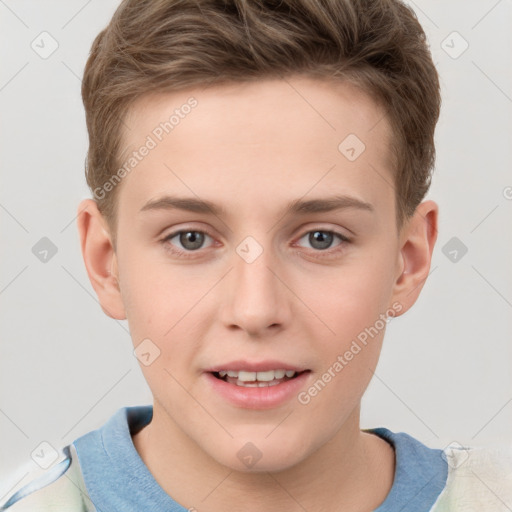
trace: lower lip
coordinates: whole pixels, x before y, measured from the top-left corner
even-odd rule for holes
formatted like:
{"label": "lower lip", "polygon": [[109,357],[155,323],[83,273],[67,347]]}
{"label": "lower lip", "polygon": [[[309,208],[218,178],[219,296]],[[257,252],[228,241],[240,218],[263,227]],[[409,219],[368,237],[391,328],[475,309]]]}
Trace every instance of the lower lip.
{"label": "lower lip", "polygon": [[238,407],[250,409],[266,409],[278,407],[296,396],[309,377],[310,371],[305,371],[296,377],[273,386],[261,387],[248,387],[238,386],[217,378],[210,372],[205,373],[206,377],[216,393],[217,393],[232,404]]}

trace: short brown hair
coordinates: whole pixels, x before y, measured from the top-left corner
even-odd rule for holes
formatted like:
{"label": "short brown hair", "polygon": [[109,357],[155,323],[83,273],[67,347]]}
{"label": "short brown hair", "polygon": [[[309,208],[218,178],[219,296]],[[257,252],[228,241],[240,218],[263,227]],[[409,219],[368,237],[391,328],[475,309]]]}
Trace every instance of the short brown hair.
{"label": "short brown hair", "polygon": [[123,117],[136,99],[149,93],[170,92],[193,86],[205,86],[233,81],[245,81],[301,74],[317,78],[345,80],[356,85],[384,107],[393,132],[392,153],[398,229],[411,216],[429,189],[435,157],[434,134],[441,104],[438,75],[432,60],[424,32],[411,8],[397,0],[123,0],[108,25],[95,39],[85,68],[82,89],[89,139],[89,147],[85,170],[87,182],[115,237],[117,187],[100,198],[95,192],[114,175],[119,166]]}

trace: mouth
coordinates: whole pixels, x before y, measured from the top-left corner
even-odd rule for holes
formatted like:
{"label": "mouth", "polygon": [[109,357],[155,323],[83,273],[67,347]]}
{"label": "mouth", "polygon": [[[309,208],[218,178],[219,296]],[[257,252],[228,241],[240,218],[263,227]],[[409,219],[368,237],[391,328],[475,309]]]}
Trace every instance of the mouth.
{"label": "mouth", "polygon": [[283,369],[272,369],[268,370],[262,371],[224,370],[210,372],[214,377],[227,383],[242,387],[251,388],[260,388],[276,386],[297,378],[304,373],[311,371],[309,370],[299,371]]}
{"label": "mouth", "polygon": [[255,361],[241,360],[221,363],[204,370],[205,381],[218,399],[223,403],[227,403],[235,407],[243,409],[273,409],[293,401],[299,392],[309,383],[314,370],[294,365],[276,359]]}

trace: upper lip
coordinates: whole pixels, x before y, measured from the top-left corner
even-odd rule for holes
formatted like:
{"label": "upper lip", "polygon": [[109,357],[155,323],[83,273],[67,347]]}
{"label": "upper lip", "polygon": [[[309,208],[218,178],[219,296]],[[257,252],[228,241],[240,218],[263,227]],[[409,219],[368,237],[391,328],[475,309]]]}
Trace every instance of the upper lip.
{"label": "upper lip", "polygon": [[285,370],[292,370],[298,373],[306,370],[306,368],[276,360],[254,361],[248,361],[240,360],[238,361],[233,361],[216,365],[205,370],[206,372],[233,371],[238,371],[261,372],[271,370],[276,370],[280,369]]}

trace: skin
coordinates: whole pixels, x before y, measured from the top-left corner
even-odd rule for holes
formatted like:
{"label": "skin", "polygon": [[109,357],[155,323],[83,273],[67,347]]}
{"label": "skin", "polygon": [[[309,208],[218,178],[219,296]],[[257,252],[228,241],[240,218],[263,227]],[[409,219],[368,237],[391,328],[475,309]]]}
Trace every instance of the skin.
{"label": "skin", "polygon": [[[80,202],[78,224],[85,266],[103,309],[111,318],[128,319],[134,346],[148,338],[160,349],[160,356],[142,370],[155,399],[152,423],[131,437],[138,452],[161,487],[183,506],[211,512],[230,509],[242,499],[244,511],[275,511],[372,510],[384,501],[392,485],[395,467],[394,451],[385,440],[359,430],[360,404],[381,352],[385,327],[306,405],[294,398],[276,408],[256,410],[233,406],[211,390],[203,371],[209,366],[239,359],[255,361],[275,359],[311,369],[303,389],[307,390],[350,346],[353,339],[398,303],[402,315],[414,304],[427,278],[437,234],[438,205],[424,200],[399,233],[396,226],[389,125],[380,106],[353,86],[297,76],[284,80],[263,80],[250,84],[232,84],[143,97],[128,112],[124,139],[126,151],[138,148],[157,125],[194,95],[199,104],[121,181],[118,198],[117,247],[113,248],[111,231],[91,198]],[[353,208],[325,212],[283,215],[285,204],[296,199],[327,198],[335,193],[349,195],[372,204],[374,212]],[[167,194],[210,200],[226,209],[223,214],[197,213],[174,209],[140,211],[146,203]],[[349,161],[337,147],[351,132],[364,142],[366,149],[355,161]],[[180,229],[207,232],[199,250],[180,243],[180,236],[163,240]],[[248,235],[254,238],[264,251],[249,264],[235,250]],[[250,469],[236,455],[247,442],[254,443],[263,457]],[[307,235],[318,230],[340,233],[351,240],[345,243],[335,235],[325,249]],[[171,248],[187,252],[189,259],[173,253]]]}

